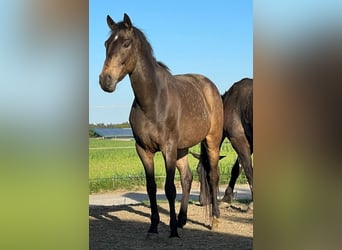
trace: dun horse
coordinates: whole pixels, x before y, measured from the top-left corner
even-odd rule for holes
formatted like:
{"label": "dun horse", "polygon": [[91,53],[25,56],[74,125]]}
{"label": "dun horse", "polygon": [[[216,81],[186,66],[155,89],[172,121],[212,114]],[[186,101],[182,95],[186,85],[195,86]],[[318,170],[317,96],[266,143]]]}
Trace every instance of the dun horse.
{"label": "dun horse", "polygon": [[[153,159],[156,152],[161,151],[164,158],[166,172],[165,193],[169,203],[170,215],[170,237],[178,237],[177,227],[182,227],[186,224],[188,203],[192,180],[192,175],[189,168],[187,156],[189,147],[201,142],[205,151],[210,169],[210,178],[208,178],[211,194],[213,224],[219,216],[219,210],[217,200],[217,191],[219,176],[218,166],[219,156],[219,149],[222,136],[223,118],[223,107],[221,97],[215,85],[204,76],[195,74],[172,75],[164,64],[157,62],[153,55],[153,51],[145,36],[140,30],[133,26],[128,15],[124,14],[124,20],[117,23],[113,21],[111,17],[107,15],[107,23],[112,32],[109,38],[105,43],[106,51],[106,57],[102,71],[99,77],[99,81],[103,90],[107,92],[113,92],[118,84],[128,73],[135,98],[132,105],[129,119],[136,142],[136,150],[141,160],[145,170],[147,191],[151,206],[151,224],[148,233],[158,233],[158,225],[160,220],[156,198],[156,188]],[[183,194],[179,213],[177,221],[175,207],[176,189],[174,183],[175,170],[177,166],[180,173]]]}
{"label": "dun horse", "polygon": [[[238,157],[231,171],[231,177],[228,186],[225,191],[225,194],[222,200],[231,204],[233,194],[233,190],[237,179],[241,171],[241,166],[244,170],[253,196],[253,172],[251,155],[253,152],[253,79],[244,78],[233,85],[222,97],[224,108],[224,118],[223,135],[221,144],[226,137],[229,139],[234,149],[237,153]],[[199,159],[198,169],[200,180],[205,176],[205,170],[206,168],[203,164],[204,159],[199,155],[192,153],[195,158]],[[207,204],[206,197],[200,196],[200,202],[203,204]]]}

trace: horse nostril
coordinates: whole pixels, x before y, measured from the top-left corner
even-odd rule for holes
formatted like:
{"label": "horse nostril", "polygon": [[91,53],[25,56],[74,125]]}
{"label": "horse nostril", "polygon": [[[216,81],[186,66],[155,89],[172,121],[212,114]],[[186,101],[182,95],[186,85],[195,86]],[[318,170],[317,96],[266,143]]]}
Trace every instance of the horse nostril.
{"label": "horse nostril", "polygon": [[110,84],[112,80],[112,79],[111,75],[107,74],[103,75],[101,75],[99,76],[99,80],[100,84]]}
{"label": "horse nostril", "polygon": [[105,79],[104,79],[106,84],[111,84],[112,80],[112,79],[111,75],[107,74],[105,75]]}

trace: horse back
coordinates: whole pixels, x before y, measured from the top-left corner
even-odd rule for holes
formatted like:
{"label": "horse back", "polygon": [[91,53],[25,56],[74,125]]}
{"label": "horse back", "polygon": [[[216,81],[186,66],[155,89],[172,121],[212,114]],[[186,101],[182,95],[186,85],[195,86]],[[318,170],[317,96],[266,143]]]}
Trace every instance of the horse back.
{"label": "horse back", "polygon": [[224,132],[228,137],[236,135],[238,133],[245,133],[251,145],[252,144],[253,134],[253,79],[245,78],[241,80],[233,84],[233,85],[222,97],[224,108]]}
{"label": "horse back", "polygon": [[223,106],[221,97],[217,88],[213,82],[203,75],[195,74],[186,74],[182,75],[176,75],[178,93],[181,98],[182,105],[184,108],[182,112],[183,121],[186,123],[189,118],[192,120],[191,124],[184,124],[184,126],[191,130],[193,134],[197,130],[203,133],[201,140],[203,140],[208,133],[213,133],[222,134],[223,112]]}
{"label": "horse back", "polygon": [[182,98],[187,104],[191,104],[188,102],[196,102],[196,100],[203,103],[211,113],[216,106],[221,104],[221,98],[218,90],[214,83],[206,77],[202,75],[196,74],[184,74],[182,75],[176,75],[175,77],[177,80],[179,92],[180,96],[185,94],[188,97],[194,96],[191,98]]}

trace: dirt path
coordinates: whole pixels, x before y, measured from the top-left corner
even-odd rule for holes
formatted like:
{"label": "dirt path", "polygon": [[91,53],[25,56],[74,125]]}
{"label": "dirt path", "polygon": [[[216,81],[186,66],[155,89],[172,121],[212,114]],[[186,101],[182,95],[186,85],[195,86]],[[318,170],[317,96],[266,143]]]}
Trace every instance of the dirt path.
{"label": "dirt path", "polygon": [[[159,234],[153,235],[146,239],[150,221],[150,208],[144,203],[117,205],[90,205],[89,210],[90,244],[90,249],[252,249],[253,237],[253,210],[249,209],[246,204],[235,202],[231,205],[224,203],[220,203],[220,209],[221,215],[218,229],[214,231],[208,230],[209,221],[206,208],[198,205],[198,202],[194,201],[189,204],[188,213],[188,221],[184,228],[179,230],[180,238],[169,238],[169,212],[168,203],[160,199],[158,203],[160,215]],[[146,198],[143,193],[138,193],[138,197]],[[180,203],[178,201],[175,206],[178,212]],[[138,199],[135,196],[133,201]]]}

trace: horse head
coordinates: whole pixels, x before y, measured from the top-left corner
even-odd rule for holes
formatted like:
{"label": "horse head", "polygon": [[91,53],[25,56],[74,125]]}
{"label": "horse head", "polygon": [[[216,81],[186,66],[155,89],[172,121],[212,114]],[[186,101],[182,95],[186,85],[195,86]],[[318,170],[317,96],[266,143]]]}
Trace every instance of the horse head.
{"label": "horse head", "polygon": [[122,22],[117,23],[107,14],[107,23],[111,31],[111,35],[105,42],[106,56],[103,68],[101,73],[99,77],[99,82],[103,90],[107,92],[113,92],[115,89],[118,82],[122,80],[125,76],[133,71],[135,67],[136,61],[136,56],[134,56],[135,49],[134,42],[135,44],[134,28],[130,19],[128,15],[124,13],[124,17]]}

